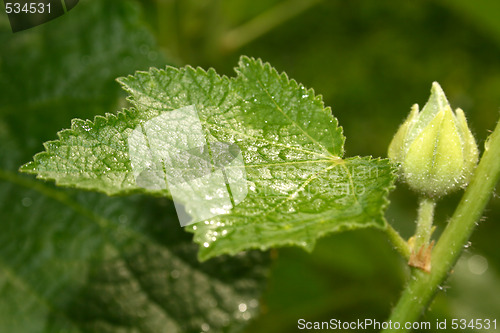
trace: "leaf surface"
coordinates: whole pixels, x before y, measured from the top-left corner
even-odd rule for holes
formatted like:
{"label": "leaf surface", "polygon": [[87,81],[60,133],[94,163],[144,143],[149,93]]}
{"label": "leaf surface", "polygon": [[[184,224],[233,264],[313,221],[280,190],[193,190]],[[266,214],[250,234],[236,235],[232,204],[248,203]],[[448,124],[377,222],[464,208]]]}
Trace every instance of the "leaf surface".
{"label": "leaf surface", "polygon": [[[71,129],[59,133],[60,140],[46,143],[46,151],[35,156],[34,161],[24,166],[23,171],[37,174],[39,178],[56,180],[57,184],[95,190],[111,194],[140,192],[170,197],[183,204],[185,210],[194,221],[202,221],[189,227],[195,234],[195,241],[201,244],[200,258],[205,259],[224,253],[234,254],[249,248],[266,249],[273,246],[296,245],[311,250],[317,238],[331,232],[370,226],[385,227],[382,211],[387,203],[386,196],[393,183],[392,169],[387,161],[368,158],[343,158],[344,137],[330,109],[324,107],[321,97],[259,60],[242,57],[235,78],[220,77],[213,69],[207,71],[187,67],[179,69],[168,67],[164,70],[153,69],[120,79],[134,107],[106,117],[98,117],[93,121],[74,120]],[[200,148],[194,153],[198,146],[207,146],[214,160],[214,145],[219,142],[237,145],[244,167],[229,166],[223,172],[244,178],[244,186],[228,186],[231,202],[215,194],[221,189],[216,184],[188,183],[187,178],[203,178],[204,174],[187,174],[185,170],[198,168],[204,160],[199,155],[206,151]],[[180,177],[186,182],[179,192],[172,184],[172,176],[180,173]],[[147,164],[149,169],[136,169]],[[185,152],[185,156],[171,152]]]}

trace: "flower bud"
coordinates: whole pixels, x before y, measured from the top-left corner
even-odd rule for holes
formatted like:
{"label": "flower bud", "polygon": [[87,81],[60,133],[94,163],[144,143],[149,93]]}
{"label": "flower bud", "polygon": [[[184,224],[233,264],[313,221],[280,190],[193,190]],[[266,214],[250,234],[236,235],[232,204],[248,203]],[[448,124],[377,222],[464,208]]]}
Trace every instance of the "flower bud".
{"label": "flower bud", "polygon": [[388,155],[391,161],[399,164],[401,177],[407,182],[412,189],[427,196],[437,198],[467,185],[478,160],[478,149],[474,138],[468,127],[464,113],[460,108],[453,112],[440,85],[435,81],[432,86],[430,98],[420,113],[416,103],[412,108],[410,114],[406,120],[400,127],[389,146]]}

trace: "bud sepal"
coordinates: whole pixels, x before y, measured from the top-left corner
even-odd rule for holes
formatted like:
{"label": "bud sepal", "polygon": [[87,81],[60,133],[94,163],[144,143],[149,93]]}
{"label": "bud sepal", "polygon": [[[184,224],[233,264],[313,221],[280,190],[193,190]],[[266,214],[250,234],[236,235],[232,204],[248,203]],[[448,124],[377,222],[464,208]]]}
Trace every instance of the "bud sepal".
{"label": "bud sepal", "polygon": [[438,198],[467,185],[478,160],[478,149],[474,138],[468,127],[464,113],[460,108],[453,112],[444,93],[438,83],[434,81],[431,91],[431,96],[421,112],[416,104],[412,107],[410,114],[404,123],[400,126],[389,147],[388,155],[391,160],[399,165],[401,178],[414,190],[428,197]]}

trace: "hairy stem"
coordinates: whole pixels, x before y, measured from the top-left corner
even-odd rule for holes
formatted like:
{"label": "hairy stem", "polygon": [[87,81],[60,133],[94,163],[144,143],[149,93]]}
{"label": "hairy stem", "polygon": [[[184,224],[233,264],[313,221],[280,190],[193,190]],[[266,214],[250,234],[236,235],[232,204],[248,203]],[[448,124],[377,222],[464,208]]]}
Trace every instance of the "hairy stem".
{"label": "hairy stem", "polygon": [[158,27],[157,29],[158,37],[157,37],[160,48],[168,55],[168,59],[175,59],[174,62],[179,64],[183,63],[179,60],[181,47],[180,42],[180,34],[178,6],[177,1],[161,0],[157,0],[156,4],[157,6],[157,23]]}
{"label": "hairy stem", "polygon": [[432,231],[433,220],[434,216],[434,212],[436,203],[433,199],[425,197],[421,197],[419,201],[418,217],[416,230],[415,237],[415,244],[414,249],[419,250],[421,246],[425,246],[429,244]]}
{"label": "hairy stem", "polygon": [[394,247],[400,254],[404,259],[408,261],[410,257],[411,251],[409,246],[408,245],[407,241],[404,240],[401,236],[391,225],[387,225],[387,227],[385,230],[388,237]]}
{"label": "hairy stem", "polygon": [[[412,270],[412,276],[393,312],[389,319],[392,323],[392,328],[387,329],[382,332],[405,332],[404,323],[416,321],[429,304],[438,289],[439,285],[443,282],[458,259],[474,228],[490,198],[500,177],[500,121],[485,144],[485,151],[471,181],[447,226],[443,232],[432,253],[432,268],[430,274],[417,269]],[[394,329],[395,322],[401,324],[401,329]]]}

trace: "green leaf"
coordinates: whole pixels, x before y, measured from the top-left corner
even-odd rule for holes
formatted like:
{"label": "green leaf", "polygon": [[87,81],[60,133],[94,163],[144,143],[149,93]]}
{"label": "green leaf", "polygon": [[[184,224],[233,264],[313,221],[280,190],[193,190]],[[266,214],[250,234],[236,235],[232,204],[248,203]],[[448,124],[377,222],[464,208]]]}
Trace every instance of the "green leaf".
{"label": "green leaf", "polygon": [[[148,129],[150,121],[179,113],[185,116],[194,110],[199,118],[204,141],[209,145],[219,142],[235,143],[241,150],[244,167],[246,197],[231,210],[223,210],[223,215],[200,218],[199,209],[209,209],[211,197],[197,193],[196,187],[188,196],[175,198],[185,205],[185,210],[197,220],[205,220],[189,227],[195,234],[195,241],[201,244],[200,258],[205,259],[224,253],[234,254],[249,248],[266,249],[273,246],[296,245],[311,250],[317,238],[330,232],[363,227],[386,227],[382,213],[387,203],[386,196],[393,183],[392,169],[387,161],[368,158],[342,159],[344,136],[329,108],[325,108],[320,96],[258,60],[242,57],[235,78],[220,77],[212,70],[205,71],[188,67],[180,69],[168,67],[164,70],[153,69],[120,79],[135,108],[89,121],[74,120],[71,129],[59,132],[59,140],[45,144],[46,151],[35,156],[34,161],[22,167],[22,171],[33,173],[43,179],[53,179],[60,185],[90,189],[112,194],[139,192],[169,196],[168,186],[150,187],[140,185],[133,165],[148,163],[152,141],[136,149],[130,148],[130,141],[136,128],[142,128],[142,133],[169,144],[162,148],[168,151],[187,149],[186,144],[197,130],[193,126],[176,127],[170,122],[156,122]],[[143,152],[137,157],[130,154],[134,149]],[[164,161],[162,173],[172,166]],[[170,178],[170,174],[163,173],[158,179]]]}

